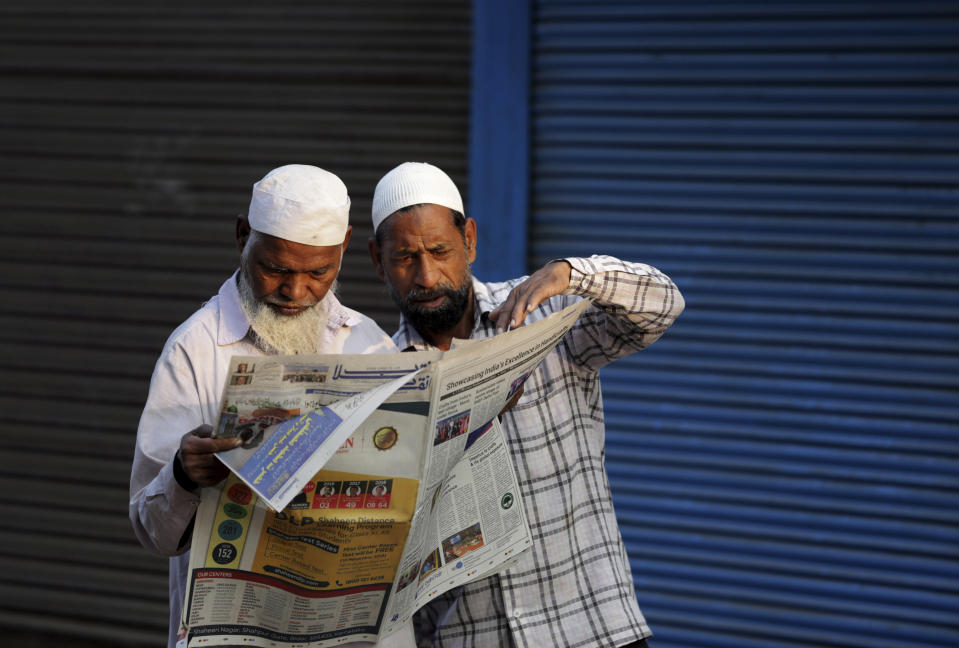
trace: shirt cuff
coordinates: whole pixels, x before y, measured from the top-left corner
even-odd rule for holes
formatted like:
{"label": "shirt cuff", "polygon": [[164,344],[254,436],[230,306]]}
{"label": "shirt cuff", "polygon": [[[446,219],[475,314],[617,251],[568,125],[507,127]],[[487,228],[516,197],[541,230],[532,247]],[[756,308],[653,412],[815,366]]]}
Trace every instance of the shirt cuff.
{"label": "shirt cuff", "polygon": [[587,296],[588,292],[586,286],[589,275],[594,273],[595,269],[588,264],[586,259],[578,258],[561,258],[554,261],[566,261],[570,266],[570,279],[569,286],[561,293],[566,296],[570,295]]}
{"label": "shirt cuff", "polygon": [[179,451],[177,451],[174,456],[172,462],[172,466],[173,476],[178,485],[185,490],[192,493],[196,491],[200,486],[190,478],[182,464]]}

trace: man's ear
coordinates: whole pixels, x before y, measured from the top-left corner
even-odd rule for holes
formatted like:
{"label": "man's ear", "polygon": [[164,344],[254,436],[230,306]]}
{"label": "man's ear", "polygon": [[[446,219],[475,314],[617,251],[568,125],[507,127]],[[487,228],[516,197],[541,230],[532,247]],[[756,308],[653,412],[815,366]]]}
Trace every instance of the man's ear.
{"label": "man's ear", "polygon": [[375,236],[371,236],[368,241],[368,247],[371,259],[378,275],[380,279],[385,281],[385,275],[381,260],[381,250]]}
{"label": "man's ear", "polygon": [[249,237],[251,230],[247,216],[243,215],[238,215],[236,223],[236,242],[238,251],[242,254],[244,248]]}
{"label": "man's ear", "polygon": [[477,234],[477,225],[474,219],[470,218],[467,218],[465,223],[464,234],[466,242],[468,262],[471,263],[475,262],[476,256]]}
{"label": "man's ear", "polygon": [[347,249],[351,238],[352,230],[352,226],[349,224],[345,233],[344,239],[341,245],[341,255],[345,255]]}

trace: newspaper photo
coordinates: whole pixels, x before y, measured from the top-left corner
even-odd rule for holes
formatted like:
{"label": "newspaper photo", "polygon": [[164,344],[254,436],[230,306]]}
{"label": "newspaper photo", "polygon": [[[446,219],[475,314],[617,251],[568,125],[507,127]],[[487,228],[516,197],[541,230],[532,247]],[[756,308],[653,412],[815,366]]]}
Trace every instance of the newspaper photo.
{"label": "newspaper photo", "polygon": [[528,522],[498,415],[547,353],[558,343],[589,304],[585,300],[539,322],[485,340],[453,345],[453,350],[371,355],[233,357],[215,436],[242,438],[241,447],[218,455],[232,471],[226,482],[202,492],[191,545],[190,572],[181,630],[184,646],[234,645],[323,648],[358,641],[376,642],[399,630],[420,607],[447,590],[504,569],[531,544]]}

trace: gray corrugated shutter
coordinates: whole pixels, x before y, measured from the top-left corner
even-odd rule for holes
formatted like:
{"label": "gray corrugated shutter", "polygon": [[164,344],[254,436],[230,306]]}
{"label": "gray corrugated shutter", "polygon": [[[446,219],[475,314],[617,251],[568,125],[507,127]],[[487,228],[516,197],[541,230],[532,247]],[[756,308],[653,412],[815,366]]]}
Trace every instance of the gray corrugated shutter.
{"label": "gray corrugated shutter", "polygon": [[173,2],[71,2],[43,0],[0,7],[0,198],[2,246],[0,283],[3,433],[0,437],[0,627],[6,632],[56,632],[97,637],[100,645],[161,645],[166,632],[166,560],[150,557],[134,540],[126,518],[128,479],[134,436],[154,362],[168,333],[215,291],[235,266],[234,217],[248,205],[251,184],[272,167],[291,162],[313,163],[338,173],[352,191],[354,233],[340,288],[346,304],[375,316],[390,332],[396,324],[392,306],[371,269],[366,246],[372,189],[379,176],[406,159],[430,160],[446,168],[465,191],[469,79],[470,13],[469,2]]}
{"label": "gray corrugated shutter", "polygon": [[959,302],[959,2],[692,2],[668,3],[540,1],[534,5],[533,33],[531,266],[552,257],[603,252],[656,265],[675,278],[687,298],[687,312],[657,346],[604,369],[609,471],[640,602],[657,637],[656,648],[721,646],[948,647],[959,645]]}

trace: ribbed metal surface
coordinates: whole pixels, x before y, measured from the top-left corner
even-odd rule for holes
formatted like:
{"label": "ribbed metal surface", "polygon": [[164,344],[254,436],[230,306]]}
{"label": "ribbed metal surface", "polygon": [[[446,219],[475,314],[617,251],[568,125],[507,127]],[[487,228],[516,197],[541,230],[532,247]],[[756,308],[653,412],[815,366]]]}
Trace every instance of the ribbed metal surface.
{"label": "ribbed metal surface", "polygon": [[341,273],[344,302],[375,317],[390,331],[395,325],[394,310],[371,269],[367,249],[370,201],[376,179],[404,159],[431,160],[448,170],[464,191],[469,93],[470,7],[468,2],[138,2],[70,2],[42,0],[0,6],[0,304],[3,434],[0,438],[0,629],[96,637],[104,645],[162,645],[167,630],[166,561],[152,557],[135,542],[126,519],[128,478],[135,432],[154,362],[168,333],[215,291],[235,266],[234,217],[247,207],[251,184],[274,166],[291,162],[313,163],[340,174],[353,198],[353,242]]}
{"label": "ribbed metal surface", "polygon": [[655,264],[677,280],[689,304],[679,323],[654,348],[604,369],[609,471],[640,601],[661,648],[735,647],[951,647],[959,645],[959,337],[959,2],[696,2],[666,3],[541,1],[534,4],[533,37],[531,266],[554,257],[602,252]]}

